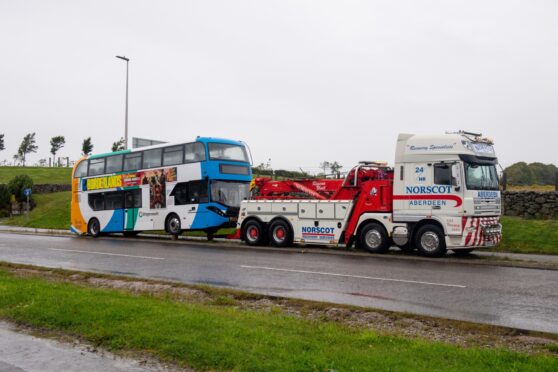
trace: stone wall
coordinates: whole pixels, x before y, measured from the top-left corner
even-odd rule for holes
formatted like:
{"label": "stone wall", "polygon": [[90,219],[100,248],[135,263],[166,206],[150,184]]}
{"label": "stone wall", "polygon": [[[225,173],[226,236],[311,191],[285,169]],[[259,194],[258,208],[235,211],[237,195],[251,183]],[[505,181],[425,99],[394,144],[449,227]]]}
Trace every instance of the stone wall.
{"label": "stone wall", "polygon": [[535,218],[539,219],[552,218],[558,218],[558,192],[546,192],[524,191],[504,191],[502,194],[502,199],[504,215],[513,216],[520,216],[526,218]]}
{"label": "stone wall", "polygon": [[38,194],[57,192],[66,191],[71,191],[71,185],[69,184],[35,184],[32,188],[33,193]]}

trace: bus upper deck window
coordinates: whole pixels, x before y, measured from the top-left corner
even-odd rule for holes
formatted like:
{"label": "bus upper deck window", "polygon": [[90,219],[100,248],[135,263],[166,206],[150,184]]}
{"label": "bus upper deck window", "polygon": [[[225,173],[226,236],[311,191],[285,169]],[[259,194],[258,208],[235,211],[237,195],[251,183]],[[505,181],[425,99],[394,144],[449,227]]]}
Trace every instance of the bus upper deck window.
{"label": "bus upper deck window", "polygon": [[185,163],[194,162],[204,161],[206,159],[205,154],[205,148],[203,144],[199,142],[190,143],[185,145],[184,161]]}
{"label": "bus upper deck window", "polygon": [[143,168],[153,168],[160,167],[161,165],[161,159],[162,149],[158,148],[160,149],[156,149],[144,151],[143,156]]}
{"label": "bus upper deck window", "polygon": [[141,169],[141,152],[137,152],[137,153],[126,154],[124,158],[124,171],[136,170]]}

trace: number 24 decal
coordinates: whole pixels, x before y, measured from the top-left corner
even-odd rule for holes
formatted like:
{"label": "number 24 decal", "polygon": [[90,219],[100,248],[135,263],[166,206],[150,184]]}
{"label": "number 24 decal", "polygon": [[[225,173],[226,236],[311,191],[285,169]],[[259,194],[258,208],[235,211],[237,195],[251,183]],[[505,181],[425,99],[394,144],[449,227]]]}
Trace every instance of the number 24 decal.
{"label": "number 24 decal", "polygon": [[424,167],[416,167],[415,169],[415,173],[423,173],[424,171]]}

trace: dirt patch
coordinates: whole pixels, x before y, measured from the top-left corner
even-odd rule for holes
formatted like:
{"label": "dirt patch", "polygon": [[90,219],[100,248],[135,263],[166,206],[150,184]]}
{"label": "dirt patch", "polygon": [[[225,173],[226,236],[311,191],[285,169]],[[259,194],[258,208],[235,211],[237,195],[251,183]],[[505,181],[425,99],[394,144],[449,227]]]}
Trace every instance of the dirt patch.
{"label": "dirt patch", "polygon": [[357,329],[368,329],[387,335],[396,335],[458,345],[463,347],[502,348],[529,354],[540,353],[558,356],[558,335],[540,333],[487,325],[378,310],[293,299],[280,298],[205,286],[196,286],[170,282],[121,277],[90,273],[79,273],[63,270],[42,269],[24,265],[2,264],[17,276],[39,276],[47,280],[69,282],[90,287],[114,289],[137,294],[145,294],[160,297],[168,297],[178,301],[192,303],[201,303],[213,306],[233,307],[240,310],[270,312],[315,321],[327,321],[339,323]]}

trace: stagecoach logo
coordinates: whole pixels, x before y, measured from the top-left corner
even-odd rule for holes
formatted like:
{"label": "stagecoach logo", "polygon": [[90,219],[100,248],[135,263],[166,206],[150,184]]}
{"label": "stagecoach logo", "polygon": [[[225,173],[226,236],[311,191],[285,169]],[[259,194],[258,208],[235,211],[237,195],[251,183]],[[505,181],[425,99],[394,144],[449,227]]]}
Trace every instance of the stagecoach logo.
{"label": "stagecoach logo", "polygon": [[158,216],[159,214],[159,212],[148,212],[140,211],[139,213],[139,217]]}

